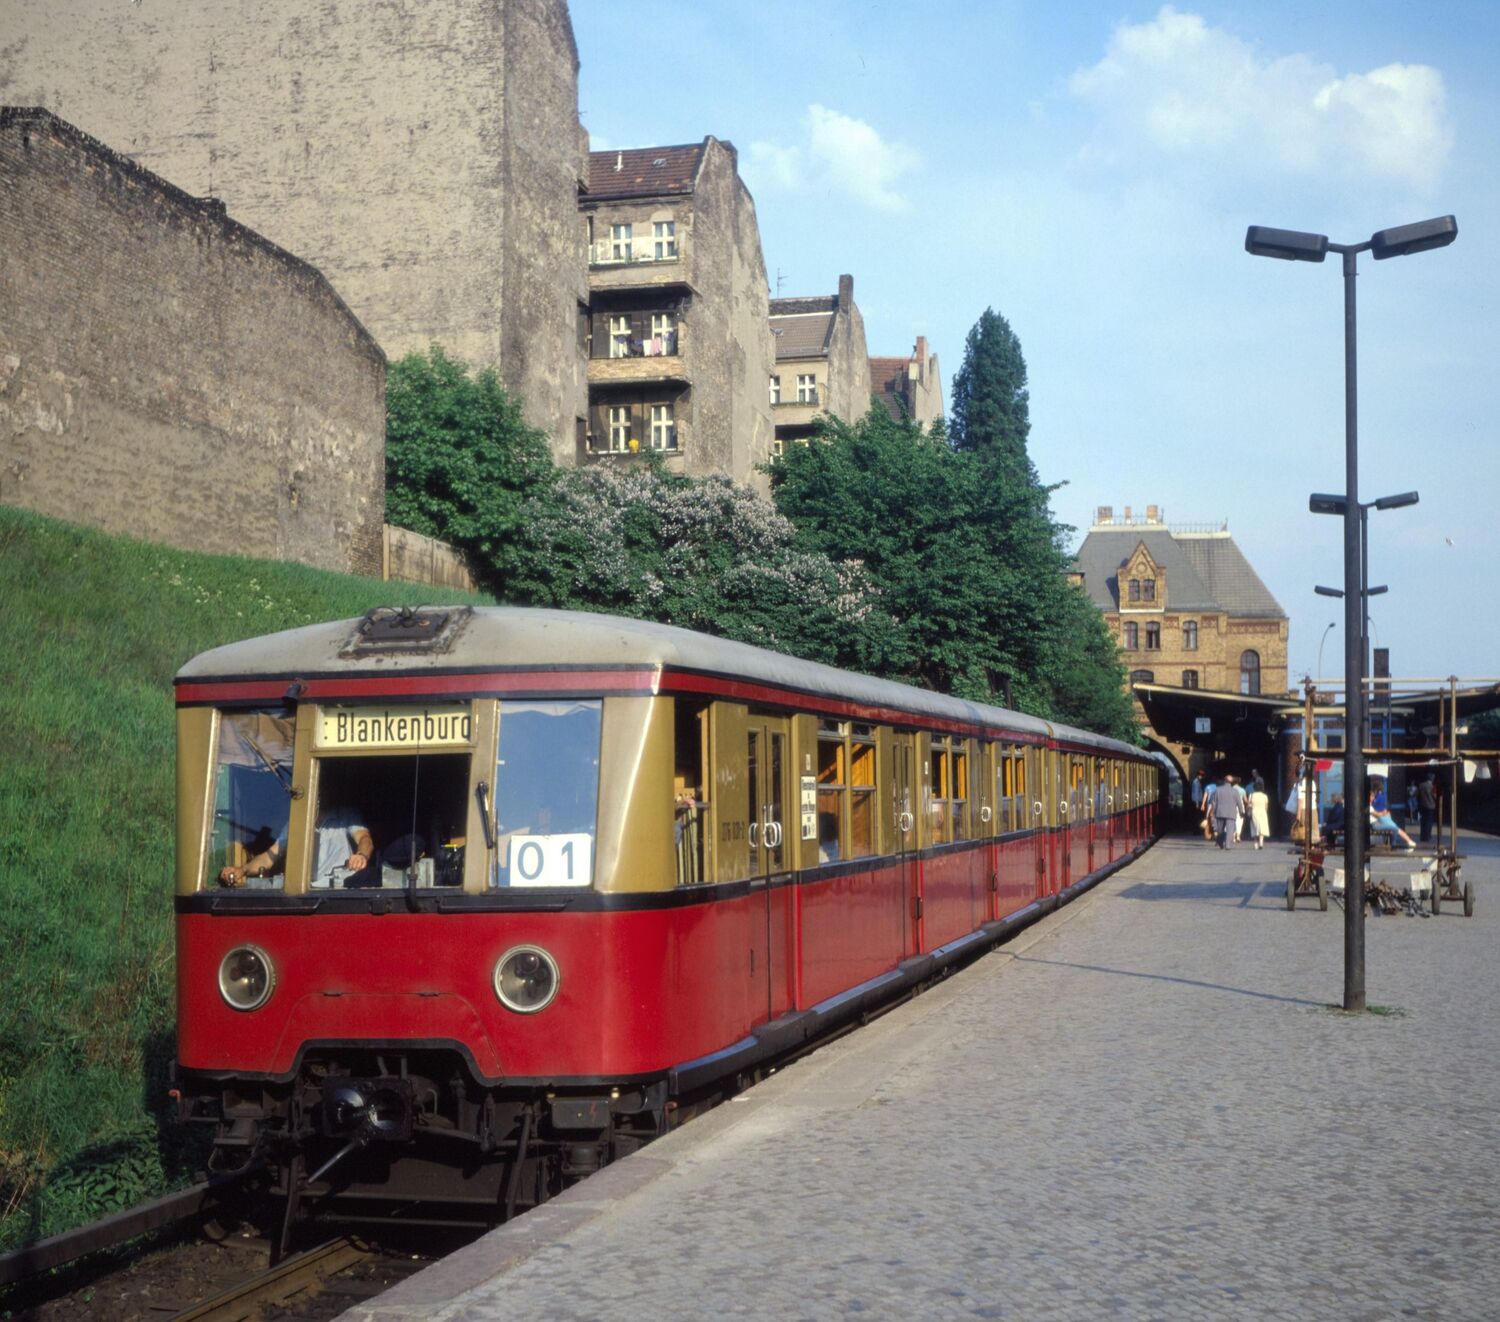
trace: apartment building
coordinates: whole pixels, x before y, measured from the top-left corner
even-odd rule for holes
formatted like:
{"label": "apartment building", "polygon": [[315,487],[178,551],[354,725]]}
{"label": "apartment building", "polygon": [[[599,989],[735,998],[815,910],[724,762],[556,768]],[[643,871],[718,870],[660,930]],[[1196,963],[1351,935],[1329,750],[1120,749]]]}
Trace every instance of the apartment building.
{"label": "apartment building", "polygon": [[663,457],[669,468],[697,476],[717,474],[766,490],[762,467],[771,455],[773,424],[765,385],[774,364],[765,269],[752,197],[739,176],[734,146],[710,136],[697,144],[591,152],[585,192],[578,199],[589,255],[588,306],[580,311],[579,340],[588,358],[588,423],[577,438],[577,463],[627,463],[647,450]]}
{"label": "apartment building", "polygon": [[910,357],[873,357],[868,361],[873,396],[882,403],[895,421],[908,419],[924,428],[943,416],[943,400],[938,355],[929,352],[926,338],[918,336]]}
{"label": "apartment building", "polygon": [[845,273],[840,278],[836,296],[775,299],[770,302],[770,325],[775,344],[775,366],[770,378],[769,396],[775,427],[774,452],[781,454],[789,442],[807,439],[819,414],[827,413],[854,422],[871,406],[870,366],[862,318],[853,298],[853,277]]}

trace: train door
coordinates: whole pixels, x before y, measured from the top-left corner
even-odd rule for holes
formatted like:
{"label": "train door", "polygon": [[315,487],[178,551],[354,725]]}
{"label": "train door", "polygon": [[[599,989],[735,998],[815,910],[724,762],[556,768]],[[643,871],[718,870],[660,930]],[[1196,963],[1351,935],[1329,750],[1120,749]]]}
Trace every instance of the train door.
{"label": "train door", "polygon": [[920,953],[921,925],[921,896],[920,863],[918,855],[917,804],[921,792],[917,764],[917,736],[911,733],[896,732],[893,739],[892,754],[892,809],[893,851],[899,859],[899,885],[901,917],[901,958]]}
{"label": "train door", "polygon": [[1056,895],[1071,884],[1072,862],[1072,815],[1070,811],[1067,755],[1057,750],[1047,750],[1047,760],[1050,773],[1048,777],[1048,816],[1051,827],[1049,831],[1049,892]]}
{"label": "train door", "polygon": [[999,853],[997,842],[998,828],[996,805],[996,746],[988,741],[980,741],[976,746],[976,759],[972,774],[973,792],[976,803],[973,828],[974,836],[983,842],[977,854],[982,861],[979,871],[980,890],[979,901],[975,908],[975,926],[998,917]]}
{"label": "train door", "polygon": [[766,991],[765,1012],[769,1020],[787,1011],[792,1005],[791,933],[793,890],[786,883],[789,876],[789,853],[785,830],[790,769],[787,720],[751,713],[747,725],[747,766],[749,875],[757,922],[763,923],[763,953]]}

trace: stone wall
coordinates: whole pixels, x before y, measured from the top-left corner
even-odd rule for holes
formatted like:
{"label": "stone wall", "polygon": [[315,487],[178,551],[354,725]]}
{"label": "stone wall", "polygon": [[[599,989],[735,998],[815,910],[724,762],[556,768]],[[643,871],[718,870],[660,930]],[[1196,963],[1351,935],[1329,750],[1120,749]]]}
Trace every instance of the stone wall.
{"label": "stone wall", "polygon": [[226,216],[222,206],[193,198],[42,110],[0,109],[0,292],[0,502],[187,549],[294,560],[336,570],[379,575],[384,504],[384,357],[321,274]]}
{"label": "stone wall", "polygon": [[576,336],[577,305],[587,297],[586,268],[575,200],[581,165],[577,99],[577,54],[565,0],[213,0],[51,0],[9,8],[0,45],[0,103],[43,105],[192,193],[219,197],[242,222],[322,270],[392,359],[435,340],[470,364],[492,366],[521,400],[528,420],[548,432],[556,456],[572,458],[576,420],[586,412],[586,375]]}

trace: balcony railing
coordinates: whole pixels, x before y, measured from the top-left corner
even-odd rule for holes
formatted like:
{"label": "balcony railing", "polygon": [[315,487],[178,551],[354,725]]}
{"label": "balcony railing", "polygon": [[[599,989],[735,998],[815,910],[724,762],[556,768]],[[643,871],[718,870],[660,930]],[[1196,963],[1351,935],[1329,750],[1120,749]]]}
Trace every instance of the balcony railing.
{"label": "balcony railing", "polygon": [[800,391],[795,397],[784,397],[771,400],[774,406],[803,406],[817,406],[820,402],[820,390],[816,387]]}
{"label": "balcony railing", "polygon": [[617,266],[647,264],[669,264],[679,262],[681,254],[680,246],[674,244],[670,255],[655,256],[655,240],[648,238],[637,244],[633,241],[627,245],[620,245],[609,239],[596,240],[590,247],[589,260],[591,266]]}

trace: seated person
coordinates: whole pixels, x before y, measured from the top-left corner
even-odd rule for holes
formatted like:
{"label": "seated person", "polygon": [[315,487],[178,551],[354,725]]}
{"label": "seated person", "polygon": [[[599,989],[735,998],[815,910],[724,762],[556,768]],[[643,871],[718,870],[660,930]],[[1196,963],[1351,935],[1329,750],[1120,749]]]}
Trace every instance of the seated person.
{"label": "seated person", "polygon": [[[355,809],[332,807],[320,814],[316,831],[316,853],[311,879],[313,885],[324,886],[330,884],[336,869],[356,872],[368,867],[375,853],[372,837]],[[240,866],[229,866],[222,869],[218,879],[221,886],[236,887],[243,885],[246,877],[265,877],[283,868],[286,842],[284,834],[266,849]]]}
{"label": "seated person", "polygon": [[1408,853],[1415,850],[1415,842],[1396,823],[1390,813],[1383,784],[1377,782],[1370,788],[1369,811],[1371,829],[1392,832],[1402,840]]}
{"label": "seated person", "polygon": [[1324,822],[1324,841],[1330,847],[1336,846],[1345,829],[1345,808],[1342,794],[1334,794]]}

